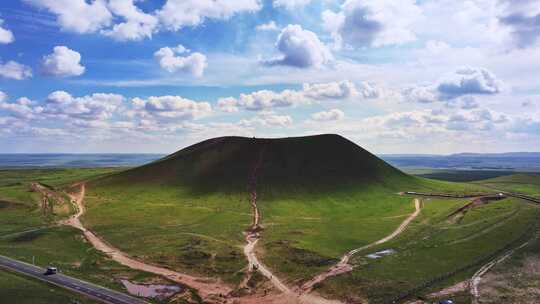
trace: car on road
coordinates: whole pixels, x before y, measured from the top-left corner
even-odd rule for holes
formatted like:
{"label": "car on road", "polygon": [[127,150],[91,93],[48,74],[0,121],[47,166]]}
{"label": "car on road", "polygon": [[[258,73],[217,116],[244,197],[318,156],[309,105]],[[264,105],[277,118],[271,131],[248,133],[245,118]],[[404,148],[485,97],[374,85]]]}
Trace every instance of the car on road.
{"label": "car on road", "polygon": [[44,275],[52,275],[58,273],[58,269],[56,267],[50,266],[48,267],[47,267],[45,272]]}
{"label": "car on road", "polygon": [[454,304],[454,301],[450,300],[441,300],[443,301],[439,301],[438,304]]}

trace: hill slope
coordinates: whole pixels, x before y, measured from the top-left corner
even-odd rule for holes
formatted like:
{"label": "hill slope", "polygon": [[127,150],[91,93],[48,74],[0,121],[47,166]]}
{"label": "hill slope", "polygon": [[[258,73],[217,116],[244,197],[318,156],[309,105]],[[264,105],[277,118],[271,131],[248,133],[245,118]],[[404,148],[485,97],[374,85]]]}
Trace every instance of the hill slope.
{"label": "hill slope", "polygon": [[[94,180],[87,184],[87,212],[82,220],[87,227],[121,250],[152,263],[188,272],[221,278],[229,283],[236,284],[242,281],[246,267],[246,260],[242,251],[245,241],[244,233],[252,224],[251,193],[255,187],[258,207],[262,215],[261,225],[262,231],[257,251],[263,262],[291,286],[306,280],[333,264],[345,253],[380,239],[392,233],[415,208],[411,197],[396,195],[401,191],[464,191],[478,186],[432,181],[406,175],[345,138],[335,135],[316,136],[278,139],[259,139],[236,137],[223,137],[201,142],[150,164]],[[447,205],[443,212],[448,214],[462,202]],[[427,212],[424,222],[434,214]]]}
{"label": "hill slope", "polygon": [[385,182],[389,179],[410,179],[406,175],[350,141],[338,135],[318,135],[314,136],[274,139],[260,139],[240,137],[221,137],[204,141],[181,150],[153,163],[118,174],[107,179],[98,181],[100,183],[132,183],[136,182],[189,185],[195,187],[204,187],[206,191],[224,190],[222,188],[239,187],[244,190],[251,169],[263,149],[264,151],[259,178],[273,184],[298,183],[340,183],[346,181],[369,183]]}

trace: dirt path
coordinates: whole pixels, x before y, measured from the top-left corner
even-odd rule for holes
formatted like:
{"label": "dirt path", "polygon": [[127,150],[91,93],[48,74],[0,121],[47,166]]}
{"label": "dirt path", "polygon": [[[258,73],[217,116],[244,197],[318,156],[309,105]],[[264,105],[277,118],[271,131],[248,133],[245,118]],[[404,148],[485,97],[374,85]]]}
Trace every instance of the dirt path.
{"label": "dirt path", "polygon": [[269,295],[261,297],[248,297],[239,301],[242,303],[264,303],[287,304],[297,303],[300,304],[344,304],[339,301],[325,299],[317,295],[307,294],[303,294],[298,290],[291,289],[266,266],[259,260],[256,254],[255,248],[261,236],[260,232],[263,228],[260,226],[261,216],[257,203],[257,184],[264,156],[266,144],[260,150],[256,161],[253,166],[248,179],[248,190],[250,194],[250,202],[252,209],[253,216],[252,223],[246,234],[246,244],[244,247],[244,253],[249,263],[248,270],[248,274],[240,286],[245,286],[253,271],[257,271],[269,280],[271,283],[281,294],[277,295]]}
{"label": "dirt path", "polygon": [[248,190],[250,194],[250,202],[253,214],[252,223],[246,234],[246,244],[244,247],[244,253],[248,261],[248,273],[242,285],[246,284],[250,277],[252,272],[256,270],[264,276],[282,293],[292,293],[291,289],[289,288],[263,264],[258,259],[255,250],[256,245],[260,237],[261,225],[260,227],[261,216],[257,204],[257,183],[266,147],[265,144],[260,150],[257,158],[253,166],[248,179]]}
{"label": "dirt path", "polygon": [[85,194],[85,185],[80,183],[80,192],[74,195],[70,195],[77,209],[77,213],[67,220],[62,223],[71,226],[81,230],[88,241],[98,250],[104,253],[115,261],[130,268],[160,275],[180,284],[188,286],[197,290],[203,299],[210,299],[225,302],[226,296],[233,290],[225,284],[217,282],[213,279],[196,277],[165,268],[152,265],[139,261],[129,256],[118,249],[108,244],[82,225],[80,218],[85,212],[83,201]]}
{"label": "dirt path", "polygon": [[481,267],[473,276],[470,281],[470,291],[472,298],[472,304],[479,304],[479,291],[478,287],[482,279],[482,276],[486,273],[492,268],[496,265],[504,261],[512,255],[515,251],[520,249],[526,246],[530,243],[530,240],[515,248],[508,251],[503,255],[494,259]]}
{"label": "dirt path", "polygon": [[415,197],[414,201],[415,207],[415,211],[406,218],[397,229],[387,236],[377,241],[359,248],[350,251],[344,255],[338,263],[325,272],[320,274],[316,276],[311,280],[302,285],[301,289],[303,293],[307,293],[311,292],[314,286],[330,277],[334,276],[351,271],[352,271],[353,267],[349,264],[349,260],[357,253],[389,241],[393,239],[403,232],[406,228],[419,214],[421,210],[421,203],[419,199]]}

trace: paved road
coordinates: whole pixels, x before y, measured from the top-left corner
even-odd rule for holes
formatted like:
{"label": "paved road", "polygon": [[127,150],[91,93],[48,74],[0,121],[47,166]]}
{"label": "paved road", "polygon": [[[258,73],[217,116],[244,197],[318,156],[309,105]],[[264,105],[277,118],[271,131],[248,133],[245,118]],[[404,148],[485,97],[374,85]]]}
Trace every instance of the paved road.
{"label": "paved road", "polygon": [[[41,280],[92,298],[103,303],[112,304],[147,304],[147,302],[137,298],[83,281],[61,274],[49,275],[47,276],[43,275],[45,269],[5,257],[0,255],[0,268],[4,268],[19,273]],[[28,292],[32,292],[30,289]]]}

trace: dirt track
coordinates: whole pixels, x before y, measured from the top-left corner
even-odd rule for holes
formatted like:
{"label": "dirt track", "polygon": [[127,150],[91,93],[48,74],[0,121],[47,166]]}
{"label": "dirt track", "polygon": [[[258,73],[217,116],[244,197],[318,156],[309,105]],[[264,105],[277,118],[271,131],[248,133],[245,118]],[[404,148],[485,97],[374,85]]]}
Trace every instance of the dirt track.
{"label": "dirt track", "polygon": [[152,265],[142,262],[130,257],[118,249],[108,244],[82,225],[80,218],[84,213],[84,208],[83,201],[85,194],[85,185],[80,183],[80,192],[71,196],[77,208],[77,213],[62,223],[81,230],[88,241],[98,250],[104,253],[115,261],[130,268],[160,275],[180,284],[185,285],[198,290],[200,296],[204,299],[210,298],[216,300],[230,293],[232,289],[226,285],[209,278],[201,278],[174,271],[169,269]]}
{"label": "dirt track", "polygon": [[339,262],[327,271],[316,276],[311,280],[302,285],[301,290],[302,288],[303,293],[310,293],[313,287],[317,284],[325,280],[330,277],[334,276],[351,271],[352,271],[353,267],[349,263],[350,258],[359,252],[384,243],[389,241],[396,237],[403,232],[406,228],[419,214],[421,210],[421,203],[419,199],[415,197],[414,201],[415,205],[415,210],[408,218],[404,220],[398,228],[390,234],[382,239],[359,248],[350,251],[341,258],[340,262]]}
{"label": "dirt track", "polygon": [[503,255],[498,257],[482,266],[473,276],[470,281],[470,290],[472,298],[472,303],[475,304],[480,303],[478,302],[479,296],[479,291],[478,287],[481,281],[483,275],[496,265],[504,261],[512,255],[515,251],[520,249],[528,245],[530,241],[527,241],[518,247],[508,251]]}
{"label": "dirt track", "polygon": [[260,297],[254,296],[241,299],[240,303],[261,303],[290,304],[294,303],[305,304],[343,304],[339,301],[329,300],[316,295],[307,294],[303,294],[290,288],[277,277],[268,267],[261,263],[256,254],[255,248],[257,243],[261,237],[260,232],[262,228],[260,225],[261,215],[257,205],[257,183],[262,164],[266,146],[263,146],[259,152],[259,154],[252,168],[248,181],[248,190],[250,194],[250,203],[252,207],[253,217],[251,228],[246,233],[246,244],[244,248],[244,252],[249,264],[248,275],[241,285],[245,285],[252,271],[257,271],[267,278],[271,283],[281,294],[264,296]]}
{"label": "dirt track", "polygon": [[255,248],[257,243],[260,238],[260,232],[261,228],[260,224],[261,216],[257,204],[257,186],[258,176],[261,168],[266,146],[263,146],[259,152],[259,154],[252,168],[248,181],[248,189],[250,196],[250,202],[253,214],[252,225],[246,233],[246,244],[244,247],[244,253],[248,261],[248,275],[247,280],[252,271],[256,270],[268,279],[273,285],[276,288],[283,293],[292,294],[292,291],[276,276],[263,264],[258,259],[256,255]]}

